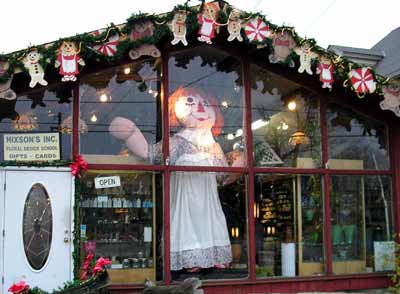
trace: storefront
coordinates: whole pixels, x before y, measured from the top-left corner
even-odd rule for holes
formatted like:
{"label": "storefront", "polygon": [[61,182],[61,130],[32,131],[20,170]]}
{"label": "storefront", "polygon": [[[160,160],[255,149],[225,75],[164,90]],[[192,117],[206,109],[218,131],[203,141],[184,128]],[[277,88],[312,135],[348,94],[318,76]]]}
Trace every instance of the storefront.
{"label": "storefront", "polygon": [[[204,4],[203,11],[219,10],[218,24],[228,23],[211,34],[197,18],[199,7],[180,6],[164,16],[134,15],[123,25],[61,41],[4,57],[2,83],[12,77],[11,89],[17,98],[0,100],[3,163],[0,177],[5,186],[1,199],[2,254],[3,294],[11,283],[23,278],[31,284],[49,290],[82,274],[84,261],[89,253],[109,258],[113,292],[141,292],[145,277],[168,285],[192,276],[202,278],[205,293],[252,293],[342,290],[388,287],[393,266],[394,233],[398,231],[400,180],[400,131],[398,112],[379,109],[379,103],[391,82],[368,71],[358,82],[353,69],[367,70],[319,48],[312,40],[301,39],[290,27],[278,27],[267,22],[264,16],[239,12],[239,19],[246,28],[236,33],[232,30],[234,9],[214,3]],[[43,76],[18,68],[33,51],[50,61]],[[74,180],[67,165],[81,154],[89,169]],[[79,72],[70,72],[64,56],[73,56]],[[324,58],[333,69],[323,69]]]}

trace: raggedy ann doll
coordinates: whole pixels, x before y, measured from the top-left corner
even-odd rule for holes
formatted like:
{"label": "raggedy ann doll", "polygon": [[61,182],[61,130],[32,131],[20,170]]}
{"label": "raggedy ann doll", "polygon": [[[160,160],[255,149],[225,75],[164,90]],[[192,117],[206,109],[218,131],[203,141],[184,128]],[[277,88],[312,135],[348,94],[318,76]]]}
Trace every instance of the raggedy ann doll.
{"label": "raggedy ann doll", "polygon": [[[170,234],[171,246],[171,270],[175,271],[185,269],[190,272],[195,272],[203,268],[227,268],[232,260],[231,246],[226,221],[219,198],[217,187],[217,175],[213,172],[176,172],[171,174],[170,199],[170,218],[171,230]],[[201,91],[191,88],[179,88],[168,98],[170,127],[182,127],[179,131],[170,138],[170,164],[185,166],[228,166],[227,160],[220,145],[215,141],[214,137],[220,134],[223,123],[223,118],[214,99],[206,95]],[[136,155],[153,163],[161,158],[162,141],[150,146],[133,121],[117,116],[111,123],[109,129],[112,135],[119,139],[124,140],[129,149]],[[245,161],[244,156],[241,152],[233,161],[232,166],[243,166]],[[225,185],[233,181],[232,176],[224,181]]]}

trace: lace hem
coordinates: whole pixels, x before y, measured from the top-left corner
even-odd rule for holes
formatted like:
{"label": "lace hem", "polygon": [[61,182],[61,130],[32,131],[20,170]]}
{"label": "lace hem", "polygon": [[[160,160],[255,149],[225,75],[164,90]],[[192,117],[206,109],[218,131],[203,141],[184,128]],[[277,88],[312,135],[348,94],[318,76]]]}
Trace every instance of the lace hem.
{"label": "lace hem", "polygon": [[184,268],[191,268],[195,267],[208,268],[213,267],[217,264],[226,264],[232,262],[232,258],[231,245],[225,246],[216,246],[203,249],[198,249],[188,250],[177,252],[171,252],[171,270],[175,271],[180,270]]}

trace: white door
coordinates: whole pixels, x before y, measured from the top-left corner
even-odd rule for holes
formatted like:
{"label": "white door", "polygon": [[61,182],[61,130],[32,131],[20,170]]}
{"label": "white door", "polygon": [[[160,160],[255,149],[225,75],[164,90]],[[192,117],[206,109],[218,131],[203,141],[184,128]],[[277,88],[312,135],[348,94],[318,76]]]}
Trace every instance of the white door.
{"label": "white door", "polygon": [[73,179],[68,168],[17,168],[5,170],[5,180],[4,229],[5,233],[3,242],[4,246],[3,273],[4,277],[3,294],[7,293],[8,286],[23,279],[32,287],[36,286],[47,291],[51,291],[63,285],[63,283],[72,279],[72,235]]}
{"label": "white door", "polygon": [[[5,175],[4,170],[1,169],[0,172],[0,271],[1,275],[3,272],[3,232],[4,212],[4,203],[5,205],[4,196],[4,189],[2,188],[4,185],[4,179]],[[0,294],[3,294],[3,286],[1,286],[0,289]],[[2,274],[1,276],[1,282],[3,282],[3,276]]]}

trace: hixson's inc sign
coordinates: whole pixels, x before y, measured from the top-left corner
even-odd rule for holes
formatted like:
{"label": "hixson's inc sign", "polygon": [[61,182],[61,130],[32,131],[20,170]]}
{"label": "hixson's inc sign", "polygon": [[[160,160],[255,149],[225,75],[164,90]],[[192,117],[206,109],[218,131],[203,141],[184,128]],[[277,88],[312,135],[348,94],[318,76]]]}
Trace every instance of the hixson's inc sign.
{"label": "hixson's inc sign", "polygon": [[41,161],[60,160],[60,144],[59,133],[36,133],[34,134],[4,134],[4,160],[27,161]]}

